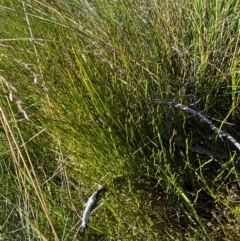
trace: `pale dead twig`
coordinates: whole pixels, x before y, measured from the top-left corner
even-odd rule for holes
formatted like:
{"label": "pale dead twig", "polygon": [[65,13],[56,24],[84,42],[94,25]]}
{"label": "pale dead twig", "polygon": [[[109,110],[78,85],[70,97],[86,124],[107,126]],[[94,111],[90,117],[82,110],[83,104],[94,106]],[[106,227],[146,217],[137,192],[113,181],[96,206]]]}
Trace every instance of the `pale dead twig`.
{"label": "pale dead twig", "polygon": [[89,218],[91,213],[96,207],[98,202],[107,190],[106,188],[102,186],[101,188],[100,188],[90,196],[85,206],[85,207],[82,218],[82,222],[80,227],[82,231],[86,231],[88,223]]}

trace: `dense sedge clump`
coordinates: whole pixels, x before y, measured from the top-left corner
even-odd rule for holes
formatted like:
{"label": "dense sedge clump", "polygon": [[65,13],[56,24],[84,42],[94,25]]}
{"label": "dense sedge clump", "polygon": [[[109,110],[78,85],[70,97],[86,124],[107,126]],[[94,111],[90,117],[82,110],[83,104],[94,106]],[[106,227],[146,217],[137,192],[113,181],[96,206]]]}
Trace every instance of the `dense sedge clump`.
{"label": "dense sedge clump", "polygon": [[[239,117],[239,2],[232,0],[224,1],[188,0],[178,1],[115,0],[27,1],[2,0],[0,6],[0,69],[1,99],[0,108],[1,116],[0,141],[1,221],[0,239],[13,240],[194,240],[239,240],[239,229]],[[98,201],[97,185],[107,187],[108,191],[101,199],[102,207],[92,212]]]}

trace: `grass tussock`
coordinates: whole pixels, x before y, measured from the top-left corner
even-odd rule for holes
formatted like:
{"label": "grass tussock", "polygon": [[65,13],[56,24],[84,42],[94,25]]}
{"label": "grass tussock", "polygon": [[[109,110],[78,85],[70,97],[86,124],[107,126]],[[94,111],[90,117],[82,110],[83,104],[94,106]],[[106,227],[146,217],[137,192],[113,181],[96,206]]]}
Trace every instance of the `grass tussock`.
{"label": "grass tussock", "polygon": [[[221,140],[206,123],[184,111],[164,104],[168,102],[181,103],[199,111],[217,126],[239,140],[239,120],[240,42],[239,1],[209,1],[205,0],[159,1],[132,0],[108,1],[103,0],[93,1],[3,1],[0,6],[0,81],[1,87],[0,110],[1,115],[0,174],[1,185],[0,190],[0,239],[5,240],[205,240],[239,240],[240,209],[239,152],[228,140]],[[97,189],[98,185],[106,185],[108,190],[100,206],[91,216],[87,234],[79,231],[84,203],[92,193]]]}

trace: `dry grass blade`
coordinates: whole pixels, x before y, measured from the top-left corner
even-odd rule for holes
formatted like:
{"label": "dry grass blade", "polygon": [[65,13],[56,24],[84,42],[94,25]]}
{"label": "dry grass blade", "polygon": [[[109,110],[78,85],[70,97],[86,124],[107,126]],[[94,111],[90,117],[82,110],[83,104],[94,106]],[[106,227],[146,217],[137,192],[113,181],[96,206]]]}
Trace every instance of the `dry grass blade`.
{"label": "dry grass blade", "polygon": [[23,166],[25,171],[30,182],[29,184],[33,187],[44,212],[45,213],[53,232],[55,240],[58,241],[59,239],[51,220],[48,209],[43,196],[42,191],[38,182],[38,179],[31,161],[26,147],[22,138],[21,133],[17,127],[17,123],[15,120],[15,127],[22,143],[23,144],[20,144],[16,137],[8,119],[2,107],[0,105],[1,122],[4,129],[5,135],[6,135],[11,152],[19,182],[20,187],[26,195],[26,199],[30,204],[31,202],[29,198],[28,190],[26,180],[21,171],[20,166],[24,165]]}

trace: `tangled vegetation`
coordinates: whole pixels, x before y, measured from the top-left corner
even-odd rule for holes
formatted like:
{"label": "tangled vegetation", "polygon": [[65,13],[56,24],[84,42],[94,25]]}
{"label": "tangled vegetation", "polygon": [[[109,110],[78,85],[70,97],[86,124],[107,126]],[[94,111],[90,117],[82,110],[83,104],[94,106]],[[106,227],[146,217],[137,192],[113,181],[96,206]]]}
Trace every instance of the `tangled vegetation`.
{"label": "tangled vegetation", "polygon": [[[238,148],[226,138],[222,138],[205,122],[180,108],[174,108],[174,103],[185,105],[198,112],[209,120],[218,128],[240,141],[239,102],[240,80],[240,0],[169,0],[165,1],[157,0],[108,0],[50,0],[0,0],[0,79],[1,87],[0,110],[1,115],[0,174],[0,240],[7,240],[167,240],[191,241],[206,240],[240,240],[240,169]],[[89,197],[98,189],[98,185],[106,186],[108,190],[91,216],[87,232],[81,232],[80,228],[84,205]]]}

